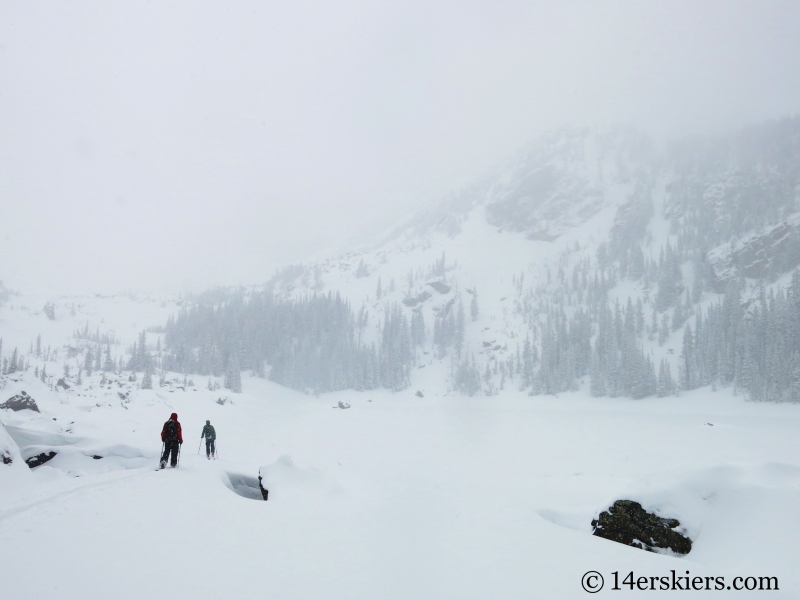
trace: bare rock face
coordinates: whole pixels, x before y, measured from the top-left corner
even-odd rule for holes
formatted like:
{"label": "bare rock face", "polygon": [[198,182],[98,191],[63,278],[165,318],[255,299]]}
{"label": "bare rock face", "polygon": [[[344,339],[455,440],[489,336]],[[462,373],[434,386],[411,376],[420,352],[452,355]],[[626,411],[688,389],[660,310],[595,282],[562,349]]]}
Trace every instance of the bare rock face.
{"label": "bare rock face", "polygon": [[55,307],[53,303],[49,302],[44,306],[43,310],[47,317],[51,320],[55,320]]}
{"label": "bare rock face", "polygon": [[728,243],[718,246],[707,253],[706,259],[711,268],[709,273],[715,292],[724,292],[726,282],[738,274],[752,279],[773,278],[789,271],[800,263],[800,217],[796,217],[760,230],[734,243]]}
{"label": "bare rock face", "polygon": [[426,283],[436,291],[441,294],[446,294],[450,292],[450,287],[444,283],[440,281],[434,281]]}
{"label": "bare rock face", "polygon": [[572,160],[558,154],[565,149],[553,150],[557,154],[539,156],[521,173],[517,173],[518,178],[486,205],[486,220],[491,225],[511,231],[523,232],[530,240],[554,241],[568,228],[581,223],[598,212],[603,205],[603,191],[584,171],[584,161],[577,157],[583,149],[586,140],[578,138],[563,140],[570,148],[567,154],[576,153]]}
{"label": "bare rock face", "polygon": [[422,292],[416,296],[412,297],[408,297],[403,300],[403,304],[409,307],[414,307],[421,304],[427,300],[431,297],[431,293],[427,290]]}
{"label": "bare rock face", "polygon": [[669,549],[678,554],[685,555],[691,551],[692,543],[690,539],[674,530],[681,525],[678,520],[662,518],[652,513],[646,512],[639,503],[628,500],[617,500],[607,511],[603,511],[596,520],[592,521],[594,535],[623,544],[643,549],[651,552],[655,549]]}
{"label": "bare rock face", "polygon": [[21,393],[10,398],[5,402],[0,405],[0,409],[9,409],[15,411],[19,411],[27,409],[37,412],[40,412],[35,400],[24,391],[21,392]]}

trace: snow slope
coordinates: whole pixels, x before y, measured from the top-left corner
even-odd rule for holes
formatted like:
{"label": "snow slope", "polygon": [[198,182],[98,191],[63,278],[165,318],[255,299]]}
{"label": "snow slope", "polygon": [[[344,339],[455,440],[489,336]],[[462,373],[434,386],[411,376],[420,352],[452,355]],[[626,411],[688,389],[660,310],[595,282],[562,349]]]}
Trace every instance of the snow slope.
{"label": "snow slope", "polygon": [[[245,378],[245,392],[220,406],[218,391],[137,390],[125,405],[96,405],[96,397],[36,390],[27,373],[2,391],[6,396],[24,387],[38,400],[42,414],[3,411],[2,419],[24,449],[33,442],[57,449],[60,455],[11,484],[4,478],[0,502],[0,566],[6,598],[136,598],[154,595],[254,598],[480,598],[578,597],[582,573],[595,569],[610,578],[613,571],[654,576],[670,575],[670,569],[704,576],[777,575],[781,591],[770,596],[791,598],[800,595],[795,563],[800,547],[800,466],[796,435],[800,417],[794,405],[752,404],[724,392],[693,392],[680,398],[635,400],[590,399],[583,393],[536,398],[510,391],[498,397],[419,398],[408,392],[334,393],[316,399],[258,379]],[[631,498],[664,515],[678,517],[695,543],[692,553],[684,558],[651,554],[591,536],[590,519],[618,498]],[[186,438],[179,469],[155,472],[161,424],[174,409],[179,414]],[[241,497],[232,491],[231,476],[257,477],[260,468],[271,494],[268,502]],[[212,462],[197,454],[200,429],[208,418],[218,431],[220,459]],[[72,424],[73,433],[58,433],[61,424]],[[337,407],[339,399],[352,405],[347,411]]]}

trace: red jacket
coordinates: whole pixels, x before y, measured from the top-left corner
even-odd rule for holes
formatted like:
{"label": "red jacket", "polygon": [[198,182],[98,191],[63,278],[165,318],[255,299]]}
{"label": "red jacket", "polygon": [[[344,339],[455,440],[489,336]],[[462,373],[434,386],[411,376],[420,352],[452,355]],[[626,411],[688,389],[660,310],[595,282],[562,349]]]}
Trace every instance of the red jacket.
{"label": "red jacket", "polygon": [[[180,423],[178,422],[178,418],[176,413],[172,413],[170,419],[170,420],[175,421],[177,426],[177,430],[178,442],[181,443],[183,442],[182,435],[182,429]],[[162,442],[166,441],[165,438],[165,433],[167,424],[170,421],[167,421],[162,428],[161,436]]]}

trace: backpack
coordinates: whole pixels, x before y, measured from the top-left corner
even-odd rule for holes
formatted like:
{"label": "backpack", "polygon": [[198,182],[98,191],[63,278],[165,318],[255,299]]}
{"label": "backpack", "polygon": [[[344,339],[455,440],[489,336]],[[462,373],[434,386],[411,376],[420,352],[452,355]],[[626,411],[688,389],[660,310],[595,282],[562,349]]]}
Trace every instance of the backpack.
{"label": "backpack", "polygon": [[164,429],[164,437],[167,442],[171,441],[175,441],[178,439],[177,428],[177,424],[175,420],[170,420],[166,422]]}

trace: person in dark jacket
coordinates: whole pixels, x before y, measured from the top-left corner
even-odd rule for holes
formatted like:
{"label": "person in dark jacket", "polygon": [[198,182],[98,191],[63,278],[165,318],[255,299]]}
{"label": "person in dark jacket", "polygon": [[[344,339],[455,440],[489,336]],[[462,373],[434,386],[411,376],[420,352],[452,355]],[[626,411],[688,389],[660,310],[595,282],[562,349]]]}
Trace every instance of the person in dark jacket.
{"label": "person in dark jacket", "polygon": [[201,434],[201,439],[205,437],[206,443],[206,454],[208,459],[210,459],[212,455],[215,455],[215,443],[216,435],[214,427],[210,424],[210,420],[207,420]]}
{"label": "person in dark jacket", "polygon": [[161,434],[161,438],[164,445],[164,452],[161,458],[161,469],[165,468],[168,459],[171,454],[171,467],[176,467],[180,445],[183,443],[181,425],[178,421],[178,417],[176,413],[172,413],[169,420],[164,424]]}

